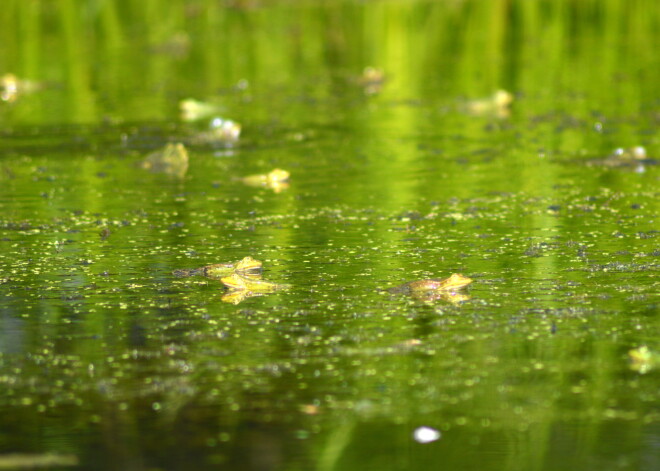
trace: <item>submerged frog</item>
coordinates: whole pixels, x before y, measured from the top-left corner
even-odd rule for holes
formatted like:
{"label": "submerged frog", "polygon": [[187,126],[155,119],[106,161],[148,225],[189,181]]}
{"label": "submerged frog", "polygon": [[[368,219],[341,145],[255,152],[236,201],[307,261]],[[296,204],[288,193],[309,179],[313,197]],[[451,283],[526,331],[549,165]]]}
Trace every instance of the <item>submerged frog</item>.
{"label": "submerged frog", "polygon": [[390,288],[387,291],[394,294],[408,294],[417,295],[436,292],[440,292],[447,294],[461,289],[473,282],[473,280],[460,274],[453,274],[445,279],[427,279],[408,282],[396,287]]}
{"label": "submerged frog", "polygon": [[165,55],[177,59],[183,59],[189,55],[192,42],[188,33],[179,31],[166,39],[150,48],[150,52]]}
{"label": "submerged frog", "polygon": [[276,168],[267,174],[252,175],[244,177],[240,180],[245,184],[251,186],[259,186],[271,189],[277,193],[287,188],[290,175],[288,171]]}
{"label": "submerged frog", "polygon": [[140,163],[140,167],[155,173],[162,173],[180,178],[184,177],[188,168],[189,159],[187,151],[185,147],[182,143],[168,143],[165,147],[160,150],[151,153]]}
{"label": "submerged frog", "polygon": [[179,277],[185,277],[197,275],[205,276],[216,279],[234,274],[235,273],[244,276],[259,276],[262,270],[262,262],[248,256],[235,263],[225,263],[208,265],[200,268],[175,270],[173,274]]}
{"label": "submerged frog", "polygon": [[289,285],[275,283],[264,280],[259,277],[247,277],[237,273],[233,273],[228,276],[223,277],[219,280],[230,290],[239,291],[247,291],[253,293],[271,293],[282,289],[286,289],[290,287]]}

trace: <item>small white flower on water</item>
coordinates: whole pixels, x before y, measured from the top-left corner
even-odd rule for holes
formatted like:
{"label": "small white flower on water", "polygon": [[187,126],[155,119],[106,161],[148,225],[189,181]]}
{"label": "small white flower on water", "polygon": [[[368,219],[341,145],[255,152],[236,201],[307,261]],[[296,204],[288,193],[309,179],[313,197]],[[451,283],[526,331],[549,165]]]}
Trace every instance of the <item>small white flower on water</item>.
{"label": "small white flower on water", "polygon": [[440,431],[426,426],[422,426],[414,430],[413,436],[415,440],[419,443],[430,443],[439,439],[440,439],[441,435]]}

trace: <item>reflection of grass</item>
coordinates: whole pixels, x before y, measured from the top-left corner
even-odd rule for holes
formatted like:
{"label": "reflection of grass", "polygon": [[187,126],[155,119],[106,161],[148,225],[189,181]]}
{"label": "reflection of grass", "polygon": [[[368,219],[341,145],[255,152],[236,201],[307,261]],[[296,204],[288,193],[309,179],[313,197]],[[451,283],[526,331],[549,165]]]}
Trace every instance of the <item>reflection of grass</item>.
{"label": "reflection of grass", "polygon": [[[7,13],[0,16],[3,44],[7,45],[0,54],[5,69],[27,78],[59,82],[65,86],[68,94],[59,101],[57,119],[98,120],[109,112],[129,119],[174,117],[170,95],[203,97],[222,87],[230,87],[243,79],[257,90],[277,84],[305,84],[310,77],[328,77],[335,70],[347,70],[357,75],[367,66],[382,67],[387,78],[381,99],[406,99],[427,96],[429,89],[442,90],[446,97],[461,95],[475,97],[491,93],[498,89],[542,89],[544,106],[557,105],[558,89],[566,87],[569,79],[584,81],[577,86],[588,91],[591,100],[611,103],[611,95],[603,80],[610,70],[628,71],[630,61],[653,57],[653,18],[657,13],[650,0],[628,5],[626,15],[618,15],[617,0],[593,3],[507,1],[436,3],[422,16],[422,7],[410,2],[365,4],[339,1],[336,7],[310,6],[291,15],[293,6],[286,3],[252,11],[221,8],[218,2],[205,0],[188,9],[188,2],[158,0],[125,9],[114,2],[103,2],[100,9],[78,7],[74,1],[48,5],[37,2],[13,2],[19,21]],[[624,98],[616,103],[629,111],[639,109],[640,101],[650,91],[629,86],[624,79],[617,85]],[[191,49],[184,58],[169,56],[167,48],[159,47],[184,33],[191,39]],[[616,42],[622,47],[601,48],[597,63],[590,60],[595,46],[607,41]],[[593,108],[588,100],[571,103],[571,110],[580,114]],[[23,119],[51,121],[52,107]],[[407,116],[400,126],[418,125],[420,116]],[[572,24],[586,25],[576,33],[568,27]],[[616,35],[624,31],[635,31],[623,40]],[[336,22],[335,14],[341,14],[342,22]],[[531,59],[543,55],[543,63]],[[596,7],[600,15],[591,15]]]}
{"label": "reflection of grass", "polygon": [[337,469],[336,465],[352,440],[352,433],[355,426],[355,422],[348,422],[335,426],[326,439],[326,442],[319,455],[316,468],[319,471],[331,471]]}
{"label": "reflection of grass", "polygon": [[79,464],[78,458],[74,455],[61,455],[46,453],[48,454],[0,454],[0,469],[31,469],[57,467],[72,467]]}

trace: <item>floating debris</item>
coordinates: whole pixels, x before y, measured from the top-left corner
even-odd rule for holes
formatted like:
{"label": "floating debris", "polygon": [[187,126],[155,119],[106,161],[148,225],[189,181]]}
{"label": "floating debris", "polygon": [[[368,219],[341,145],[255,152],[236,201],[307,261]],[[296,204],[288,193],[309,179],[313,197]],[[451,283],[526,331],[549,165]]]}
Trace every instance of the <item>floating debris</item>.
{"label": "floating debris", "polygon": [[419,443],[425,444],[430,443],[436,441],[441,438],[441,432],[433,428],[425,426],[421,426],[414,430],[413,435],[414,440]]}
{"label": "floating debris", "polygon": [[224,110],[221,106],[211,103],[188,98],[180,101],[179,105],[182,121],[191,122],[209,118],[218,114]]}
{"label": "floating debris", "polygon": [[465,106],[465,109],[467,113],[477,116],[485,116],[489,115],[498,117],[499,118],[507,118],[510,114],[510,107],[515,97],[510,92],[503,90],[497,90],[492,96],[485,98],[468,101]]}
{"label": "floating debris", "polygon": [[241,181],[247,185],[258,187],[264,187],[272,189],[276,194],[289,187],[288,181],[289,182],[290,173],[288,171],[276,168],[267,174],[252,175],[242,178]]}
{"label": "floating debris", "polygon": [[155,173],[162,173],[180,178],[184,177],[188,169],[189,159],[187,151],[185,147],[182,143],[168,143],[164,148],[148,155],[147,158],[140,163],[141,167]]}

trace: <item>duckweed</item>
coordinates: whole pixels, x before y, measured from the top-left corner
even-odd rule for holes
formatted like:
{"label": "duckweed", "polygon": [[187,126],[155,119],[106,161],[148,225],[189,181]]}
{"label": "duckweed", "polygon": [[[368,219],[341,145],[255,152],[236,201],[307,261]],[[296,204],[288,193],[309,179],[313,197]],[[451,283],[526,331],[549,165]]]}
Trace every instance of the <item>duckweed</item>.
{"label": "duckweed", "polygon": [[[657,34],[648,1],[635,2],[625,15],[614,0],[603,2],[595,16],[590,6],[520,2],[471,2],[449,6],[404,2],[341,2],[346,19],[338,30],[332,5],[307,6],[304,14],[289,2],[226,9],[213,2],[156,2],[132,12],[111,3],[79,14],[52,9],[22,11],[24,19],[59,11],[42,29],[30,21],[4,25],[3,65],[33,69],[44,87],[0,102],[0,417],[0,465],[19,466],[5,453],[23,451],[31,467],[69,465],[91,470],[100,460],[115,468],[163,468],[181,462],[191,469],[237,468],[266,449],[280,450],[271,457],[283,469],[423,468],[586,469],[616,454],[623,469],[653,458],[653,427],[658,421],[657,129],[651,97],[658,95],[648,48]],[[224,303],[232,293],[213,277],[177,277],[172,273],[249,257],[263,261],[263,279],[291,287]],[[390,296],[385,289],[413,280],[447,277],[458,272],[475,280],[461,298]],[[62,56],[21,59],[39,48],[23,36],[44,30],[81,62],[61,81]],[[69,13],[66,32],[93,31],[102,67],[55,27]],[[198,138],[218,112],[233,119],[228,142]],[[647,152],[636,166],[602,165],[614,149],[641,147]],[[441,437],[419,452],[412,434],[424,426]],[[145,61],[144,76],[118,85],[125,65]],[[175,147],[185,142],[186,158],[164,163],[161,150]],[[173,56],[163,45],[188,36],[190,44]],[[562,36],[583,31],[566,49]],[[498,89],[507,90],[503,105],[492,100]],[[181,119],[175,105],[183,98],[187,114]],[[271,43],[267,56],[253,45]],[[316,63],[317,50],[333,64]],[[535,41],[515,41],[523,30]],[[287,178],[266,178],[276,168]],[[466,33],[456,37],[442,33],[458,29]],[[503,13],[499,29],[489,22]],[[482,34],[494,36],[484,50]]]}

